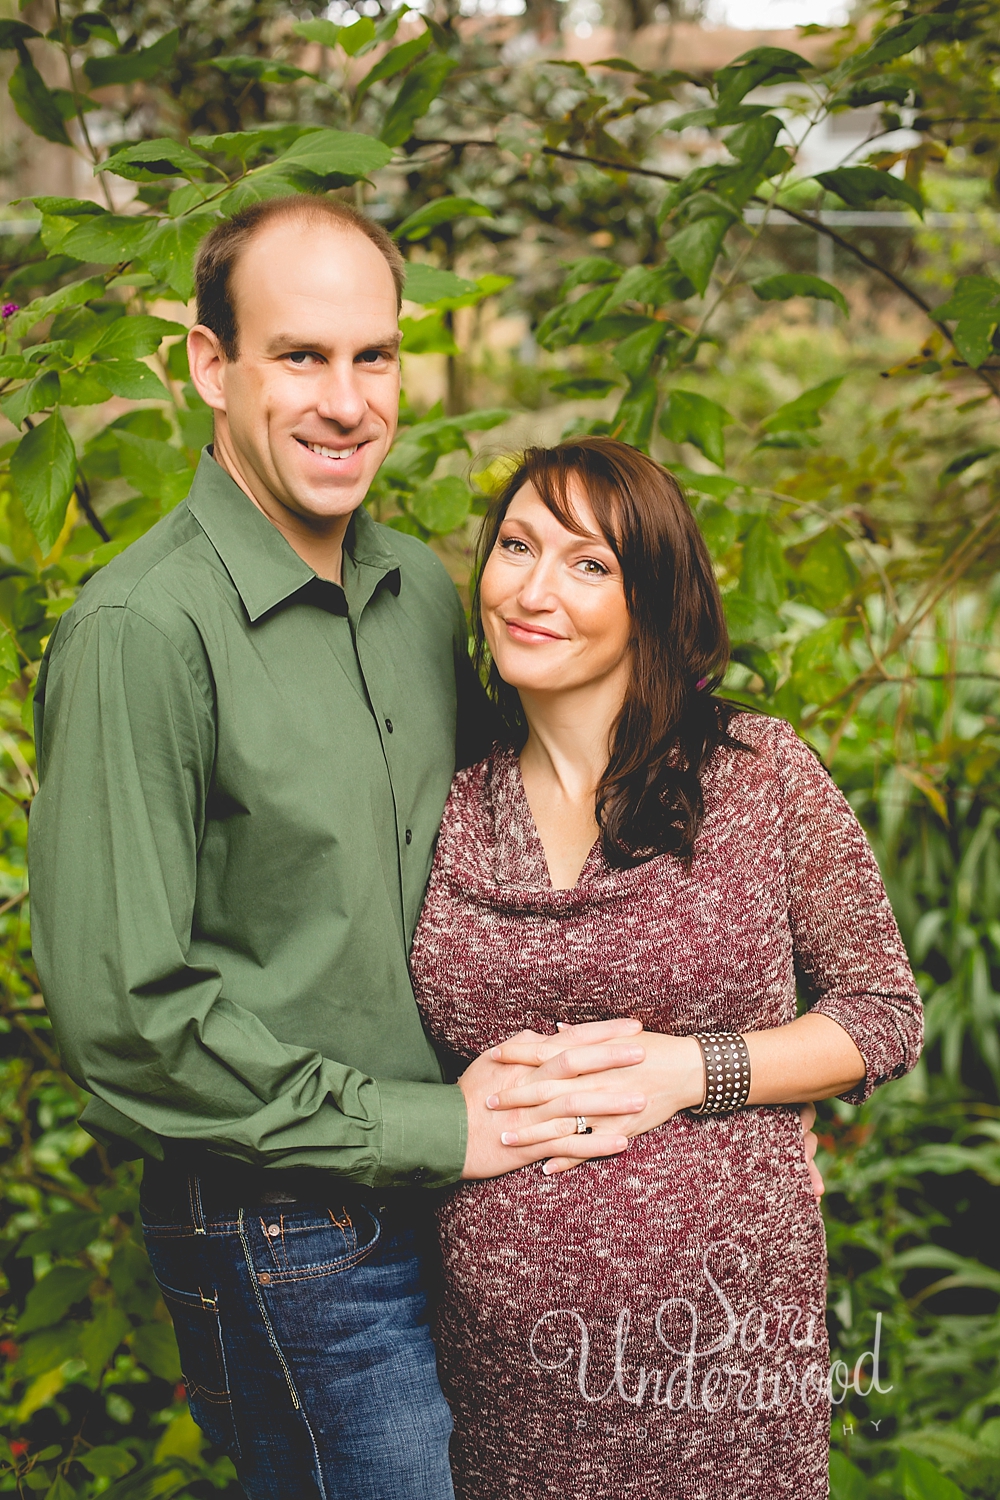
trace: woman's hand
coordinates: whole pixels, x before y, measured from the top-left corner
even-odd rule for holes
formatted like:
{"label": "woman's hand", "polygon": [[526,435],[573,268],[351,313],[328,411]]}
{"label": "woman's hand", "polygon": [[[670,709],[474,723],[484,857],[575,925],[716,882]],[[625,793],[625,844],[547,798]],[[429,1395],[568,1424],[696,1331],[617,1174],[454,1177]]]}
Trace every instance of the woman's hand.
{"label": "woman's hand", "polygon": [[[630,1067],[590,1074],[583,1089],[579,1076],[578,1048],[566,1043],[575,1041],[575,1028],[563,1028],[555,1039],[509,1042],[491,1052],[495,1061],[513,1064],[536,1064],[532,1077],[486,1099],[488,1109],[531,1110],[548,1117],[545,1122],[503,1133],[506,1144],[526,1146],[540,1142],[554,1121],[573,1129],[576,1115],[584,1115],[595,1133],[614,1131],[633,1137],[658,1126],[683,1109],[701,1104],[704,1094],[704,1066],[700,1047],[695,1038],[643,1031],[640,1038],[645,1056]],[[626,1117],[621,1115],[622,1091],[627,1088],[643,1101],[640,1108]],[[551,1174],[579,1164],[568,1157],[547,1160],[545,1170]]]}

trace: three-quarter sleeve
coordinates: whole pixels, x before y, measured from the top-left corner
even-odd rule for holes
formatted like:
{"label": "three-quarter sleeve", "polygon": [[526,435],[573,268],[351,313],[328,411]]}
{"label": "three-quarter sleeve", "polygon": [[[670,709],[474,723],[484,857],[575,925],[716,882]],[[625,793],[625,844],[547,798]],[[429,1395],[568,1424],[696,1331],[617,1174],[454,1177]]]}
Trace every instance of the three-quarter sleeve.
{"label": "three-quarter sleeve", "polygon": [[831,1017],[848,1033],[860,1052],[867,1070],[864,1081],[842,1097],[849,1103],[862,1104],[878,1086],[913,1069],[922,1047],[923,1021],[920,994],[872,851],[852,809],[820,760],[787,724],[776,725],[776,759],[781,792],[788,892],[788,912],[793,941],[797,975],[813,1012]]}

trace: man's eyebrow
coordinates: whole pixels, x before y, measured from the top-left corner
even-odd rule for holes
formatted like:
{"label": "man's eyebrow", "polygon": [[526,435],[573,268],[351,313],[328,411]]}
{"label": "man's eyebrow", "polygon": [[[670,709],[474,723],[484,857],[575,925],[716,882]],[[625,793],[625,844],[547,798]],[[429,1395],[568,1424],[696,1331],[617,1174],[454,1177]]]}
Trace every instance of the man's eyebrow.
{"label": "man's eyebrow", "polygon": [[[292,333],[279,333],[268,340],[264,350],[268,356],[291,351],[314,351],[324,354],[329,354],[329,346],[313,337],[299,335]],[[378,336],[360,346],[357,353],[370,349],[387,349],[397,351],[404,335],[398,328],[382,336]]]}

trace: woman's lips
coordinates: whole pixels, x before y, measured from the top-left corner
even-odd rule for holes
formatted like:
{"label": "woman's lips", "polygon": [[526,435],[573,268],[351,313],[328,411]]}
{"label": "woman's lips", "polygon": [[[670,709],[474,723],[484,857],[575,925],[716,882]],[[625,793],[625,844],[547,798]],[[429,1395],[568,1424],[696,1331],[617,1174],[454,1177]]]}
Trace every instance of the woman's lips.
{"label": "woman's lips", "polygon": [[509,634],[517,640],[527,642],[559,641],[565,638],[553,631],[521,621],[506,619],[504,623]]}

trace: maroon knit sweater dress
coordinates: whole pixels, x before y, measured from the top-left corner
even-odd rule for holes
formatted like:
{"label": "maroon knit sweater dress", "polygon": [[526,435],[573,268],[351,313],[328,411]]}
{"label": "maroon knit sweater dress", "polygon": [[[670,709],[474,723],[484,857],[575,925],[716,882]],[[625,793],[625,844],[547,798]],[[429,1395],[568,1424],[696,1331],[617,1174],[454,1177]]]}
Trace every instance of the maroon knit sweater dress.
{"label": "maroon knit sweater dress", "polygon": [[[708,1119],[684,1113],[632,1141],[626,1153],[547,1178],[538,1165],[451,1190],[439,1213],[445,1285],[437,1330],[441,1377],[454,1413],[453,1459],[458,1500],[814,1500],[828,1495],[829,1359],[825,1324],[826,1256],[822,1218],[809,1184],[799,1117],[794,1107],[758,1107]],[[610,870],[596,844],[573,890],[553,890],[514,754],[504,751],[455,777],[411,959],[418,998],[429,1031],[444,1045],[469,1059],[524,1027],[551,1033],[556,1023],[633,1016],[661,1032],[750,1031],[788,1023],[796,1014],[796,986],[851,1035],[868,1073],[853,1102],[914,1066],[922,1040],[919,997],[873,856],[847,803],[816,756],[780,721],[740,714],[731,730],[757,753],[719,749],[704,776],[705,812],[692,867],[665,855],[628,870]]]}

